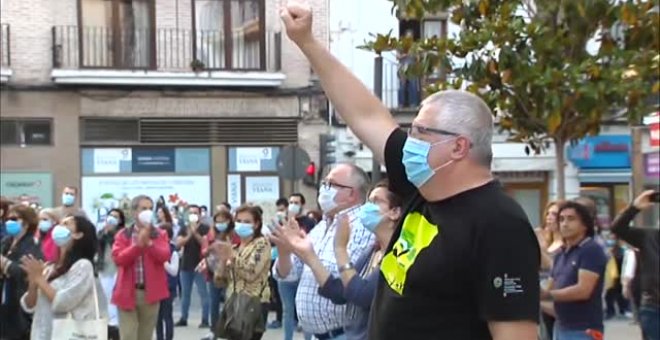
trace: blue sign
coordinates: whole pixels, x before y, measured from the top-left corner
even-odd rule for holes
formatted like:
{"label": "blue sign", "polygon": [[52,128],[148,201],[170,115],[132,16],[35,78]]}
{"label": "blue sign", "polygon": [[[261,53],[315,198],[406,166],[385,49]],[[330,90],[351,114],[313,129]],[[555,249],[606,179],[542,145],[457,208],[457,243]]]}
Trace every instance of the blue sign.
{"label": "blue sign", "polygon": [[133,173],[143,173],[148,172],[153,173],[170,172],[175,172],[175,152],[174,148],[132,148],[132,169]]}
{"label": "blue sign", "polygon": [[632,140],[629,135],[604,135],[602,136],[592,136],[586,137],[580,141],[575,145],[568,148],[568,159],[577,167],[583,169],[627,169],[631,167]]}

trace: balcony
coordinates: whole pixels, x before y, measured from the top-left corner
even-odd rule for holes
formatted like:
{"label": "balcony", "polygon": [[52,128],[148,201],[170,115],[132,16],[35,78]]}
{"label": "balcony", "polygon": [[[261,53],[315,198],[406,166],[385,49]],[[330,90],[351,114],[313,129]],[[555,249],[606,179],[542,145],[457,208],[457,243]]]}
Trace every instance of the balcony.
{"label": "balcony", "polygon": [[416,115],[422,99],[422,83],[420,79],[408,79],[399,73],[399,64],[386,59],[383,62],[383,77],[382,81],[383,91],[382,101],[390,110],[397,119],[400,124],[410,124]]}
{"label": "balcony", "polygon": [[150,29],[119,30],[103,27],[55,26],[52,30],[53,52],[53,66],[52,77],[57,84],[151,86],[169,86],[276,87],[281,85],[286,77],[281,72],[281,32],[268,32],[261,34],[257,30],[238,32],[228,35],[221,31],[201,31],[173,29],[158,29],[154,31]]}
{"label": "balcony", "polygon": [[12,75],[11,65],[11,61],[10,26],[7,24],[0,24],[0,29],[1,33],[0,38],[0,83],[4,83],[8,82]]}

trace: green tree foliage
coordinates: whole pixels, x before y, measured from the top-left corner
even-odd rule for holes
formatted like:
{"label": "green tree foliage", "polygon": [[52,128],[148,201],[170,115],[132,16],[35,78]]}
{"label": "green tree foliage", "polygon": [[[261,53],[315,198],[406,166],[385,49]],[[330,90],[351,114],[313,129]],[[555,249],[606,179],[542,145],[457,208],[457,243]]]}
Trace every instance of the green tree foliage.
{"label": "green tree foliage", "polygon": [[[631,122],[636,122],[655,105],[649,98],[657,98],[660,89],[659,76],[660,26],[657,1],[575,0],[390,0],[393,4],[393,13],[403,18],[423,18],[432,13],[447,12],[451,21],[462,28],[458,37],[436,37],[414,41],[410,38],[394,38],[391,33],[377,35],[363,47],[379,53],[390,51],[412,56],[416,61],[400,71],[409,77],[424,77],[439,69],[447,71],[448,80],[426,85],[426,94],[449,88],[465,88],[480,95],[494,109],[501,129],[510,132],[512,141],[523,142],[528,145],[527,151],[539,153],[552,141],[557,151],[558,197],[564,197],[564,146],[585,136],[598,134],[604,120],[626,117]],[[589,53],[586,48],[590,40],[596,42],[596,52]]]}

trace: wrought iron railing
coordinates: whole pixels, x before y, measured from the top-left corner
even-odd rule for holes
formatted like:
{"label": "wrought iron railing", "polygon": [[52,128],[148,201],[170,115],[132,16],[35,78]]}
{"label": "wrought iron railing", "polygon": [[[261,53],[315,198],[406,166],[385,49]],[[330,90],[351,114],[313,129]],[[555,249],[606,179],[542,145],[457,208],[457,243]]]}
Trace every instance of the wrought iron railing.
{"label": "wrought iron railing", "polygon": [[90,68],[95,69],[135,69],[169,71],[231,70],[238,71],[254,70],[269,71],[279,71],[281,67],[281,32],[250,32],[246,33],[234,32],[229,36],[222,31],[201,30],[161,29],[142,29],[121,30],[103,27],[56,26],[52,28],[53,54],[53,67],[64,69]]}

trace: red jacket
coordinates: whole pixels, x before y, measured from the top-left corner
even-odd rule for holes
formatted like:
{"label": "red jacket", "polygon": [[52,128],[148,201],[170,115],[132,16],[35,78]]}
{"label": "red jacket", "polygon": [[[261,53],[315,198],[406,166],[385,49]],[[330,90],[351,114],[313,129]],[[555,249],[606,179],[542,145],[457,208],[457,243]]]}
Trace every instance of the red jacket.
{"label": "red jacket", "polygon": [[132,235],[134,227],[123,229],[116,235],[112,250],[112,257],[118,268],[118,274],[112,298],[112,303],[122,310],[134,310],[136,305],[135,270],[136,260],[143,255],[145,283],[145,298],[147,303],[151,304],[156,303],[169,297],[168,283],[164,265],[170,258],[170,252],[168,236],[164,230],[154,228],[151,235],[152,245],[142,249],[132,242]]}

